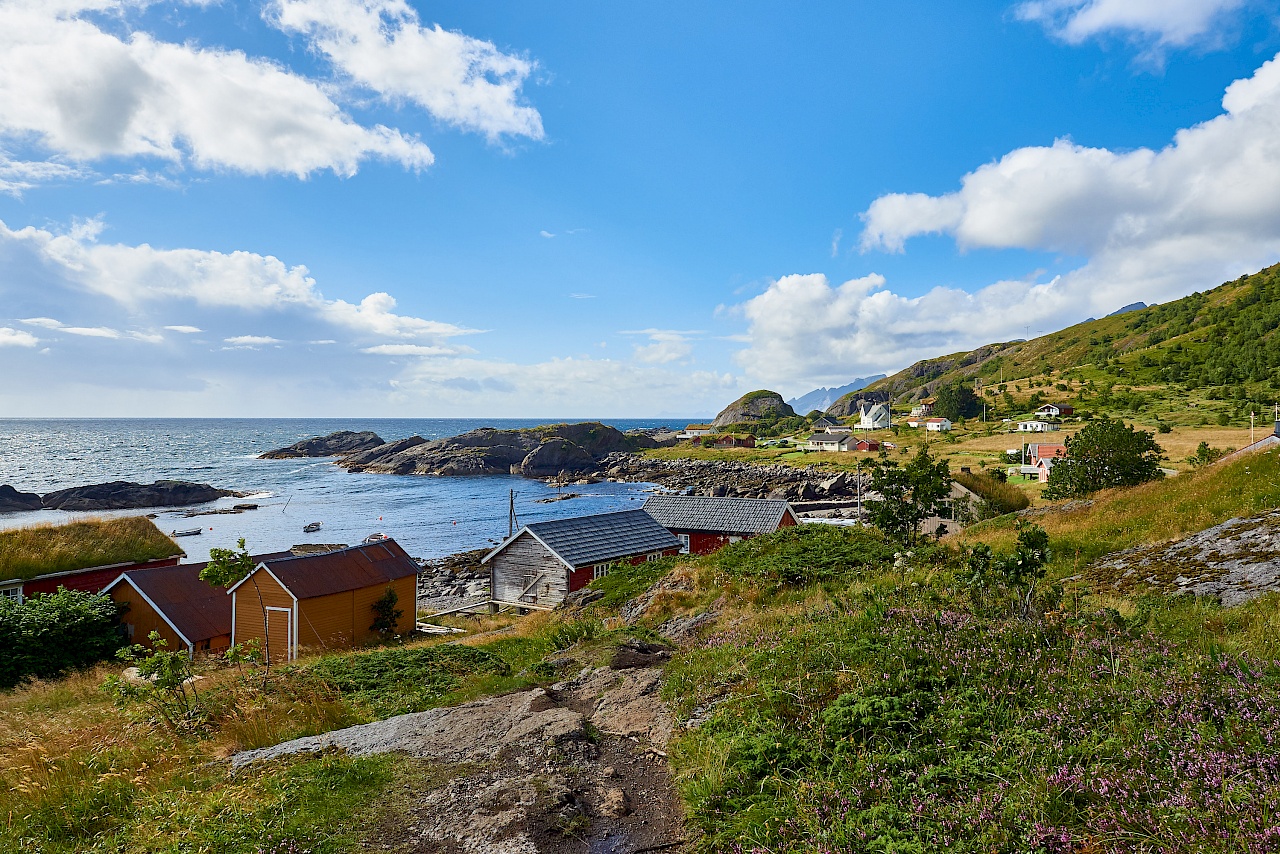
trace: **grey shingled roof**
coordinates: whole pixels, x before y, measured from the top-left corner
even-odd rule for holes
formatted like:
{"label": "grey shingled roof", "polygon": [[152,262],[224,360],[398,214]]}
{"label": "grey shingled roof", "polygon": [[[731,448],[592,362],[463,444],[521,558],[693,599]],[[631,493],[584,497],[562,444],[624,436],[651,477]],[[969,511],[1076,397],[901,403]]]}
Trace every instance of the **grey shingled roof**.
{"label": "grey shingled roof", "polygon": [[788,507],[788,502],[783,499],[758,499],[700,496],[654,495],[641,508],[667,529],[689,531],[718,532],[736,534],[757,534],[773,532],[777,529]]}
{"label": "grey shingled roof", "polygon": [[[528,524],[524,528],[544,543],[564,561],[574,567],[578,567],[680,547],[680,541],[643,510],[625,511]],[[501,547],[485,558],[486,561],[499,551]]]}

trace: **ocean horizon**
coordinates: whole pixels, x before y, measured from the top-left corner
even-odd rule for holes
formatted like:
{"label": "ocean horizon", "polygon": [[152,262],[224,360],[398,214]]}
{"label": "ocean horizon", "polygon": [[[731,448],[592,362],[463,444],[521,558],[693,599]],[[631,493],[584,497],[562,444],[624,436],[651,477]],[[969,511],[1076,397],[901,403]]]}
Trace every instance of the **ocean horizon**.
{"label": "ocean horizon", "polygon": [[[303,543],[357,543],[375,531],[396,538],[414,557],[431,558],[486,547],[506,537],[509,494],[514,491],[520,523],[639,507],[652,486],[647,484],[592,483],[571,488],[582,496],[575,499],[540,504],[557,490],[540,481],[510,475],[436,477],[348,473],[329,459],[258,460],[257,455],[311,437],[342,430],[372,430],[387,442],[417,434],[427,439],[445,438],[485,426],[510,429],[584,420],[597,420],[621,430],[684,425],[686,419],[415,419],[415,418],[0,418],[0,484],[43,494],[62,488],[120,480],[149,483],[160,478],[192,481],[244,493],[245,497],[223,499],[201,507],[93,512],[38,511],[0,514],[0,529],[83,519],[156,513],[155,523],[166,533],[201,527],[201,535],[177,539],[191,560],[206,560],[211,547],[233,547],[244,536],[252,553],[282,550]],[[189,516],[191,510],[225,509],[236,503],[259,503],[259,509],[236,514]],[[322,522],[320,532],[302,532],[304,524]]]}

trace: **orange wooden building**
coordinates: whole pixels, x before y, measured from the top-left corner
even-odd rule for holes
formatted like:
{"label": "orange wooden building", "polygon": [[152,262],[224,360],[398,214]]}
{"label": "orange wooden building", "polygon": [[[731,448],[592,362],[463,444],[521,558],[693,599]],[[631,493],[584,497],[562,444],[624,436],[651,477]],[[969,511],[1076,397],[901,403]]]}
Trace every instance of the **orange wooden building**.
{"label": "orange wooden building", "polygon": [[191,564],[132,570],[120,574],[102,591],[119,604],[127,606],[122,620],[131,642],[150,647],[149,634],[156,630],[167,643],[170,650],[186,650],[190,654],[224,650],[230,645],[231,627],[231,605],[225,590],[202,581],[198,576],[205,563]]}
{"label": "orange wooden building", "polygon": [[376,617],[372,606],[391,588],[398,597],[396,608],[402,611],[395,633],[406,634],[414,629],[416,617],[416,577],[421,568],[392,538],[377,542],[314,555],[284,557],[260,562],[254,571],[229,589],[232,614],[231,642],[238,644],[257,639],[274,663],[296,658],[300,648],[330,649],[351,647],[380,637],[371,627]]}

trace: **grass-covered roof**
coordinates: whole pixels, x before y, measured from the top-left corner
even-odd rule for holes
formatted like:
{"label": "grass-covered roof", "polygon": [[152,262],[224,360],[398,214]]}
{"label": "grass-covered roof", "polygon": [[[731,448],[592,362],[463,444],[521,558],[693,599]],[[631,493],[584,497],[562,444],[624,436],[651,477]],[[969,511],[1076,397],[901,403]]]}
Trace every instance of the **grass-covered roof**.
{"label": "grass-covered roof", "polygon": [[140,517],[83,520],[64,525],[37,525],[0,532],[0,580],[27,579],[46,574],[99,566],[169,557],[183,553],[176,543],[163,533],[148,518]]}

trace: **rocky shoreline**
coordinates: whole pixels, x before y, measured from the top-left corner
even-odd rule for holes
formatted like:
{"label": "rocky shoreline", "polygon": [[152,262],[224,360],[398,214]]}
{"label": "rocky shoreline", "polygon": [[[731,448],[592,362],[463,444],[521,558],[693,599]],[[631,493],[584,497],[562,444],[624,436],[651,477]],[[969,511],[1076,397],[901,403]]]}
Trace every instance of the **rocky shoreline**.
{"label": "rocky shoreline", "polygon": [[47,509],[70,511],[89,511],[170,507],[181,507],[207,503],[222,497],[241,497],[240,493],[203,484],[171,480],[159,480],[151,484],[144,484],[122,481],[66,488],[43,495],[19,492],[11,486],[0,486],[0,513],[25,512]]}

